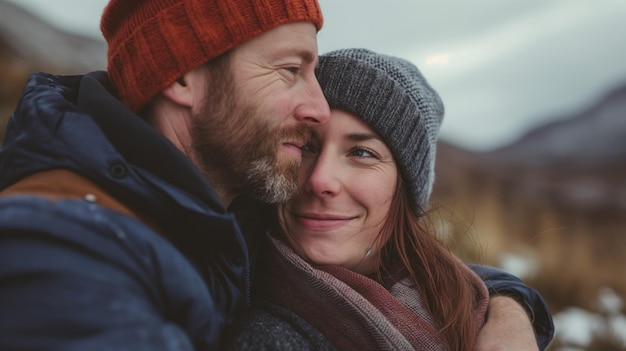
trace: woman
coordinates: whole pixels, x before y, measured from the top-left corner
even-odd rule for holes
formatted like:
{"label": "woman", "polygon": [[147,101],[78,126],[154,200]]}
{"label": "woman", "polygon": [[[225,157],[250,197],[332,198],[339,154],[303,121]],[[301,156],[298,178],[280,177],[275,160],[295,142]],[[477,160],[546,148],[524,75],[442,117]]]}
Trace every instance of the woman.
{"label": "woman", "polygon": [[488,295],[483,282],[438,241],[423,219],[433,183],[436,140],[443,113],[443,104],[415,66],[407,61],[362,50],[339,50],[320,57],[318,77],[332,110],[330,122],[314,129],[312,140],[303,150],[300,193],[278,209],[278,227],[272,230],[256,274],[261,282],[254,293],[258,306],[238,324],[228,342],[227,349],[344,350],[468,350],[473,349],[479,329],[485,324]]}

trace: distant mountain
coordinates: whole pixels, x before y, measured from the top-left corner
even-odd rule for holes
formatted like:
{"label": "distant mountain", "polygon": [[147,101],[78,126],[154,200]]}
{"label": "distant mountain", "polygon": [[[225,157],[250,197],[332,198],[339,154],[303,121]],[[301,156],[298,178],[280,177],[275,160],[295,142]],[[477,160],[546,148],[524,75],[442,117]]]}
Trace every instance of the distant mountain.
{"label": "distant mountain", "polygon": [[60,73],[81,73],[87,71],[106,68],[106,45],[104,40],[98,40],[74,34],[60,30],[20,7],[12,3],[0,0],[0,52],[3,56],[22,61],[19,65],[33,67],[46,67]]}
{"label": "distant mountain", "polygon": [[42,71],[55,74],[80,74],[95,70],[106,69],[106,43],[102,40],[98,40],[70,33],[60,30],[20,7],[12,3],[0,0],[0,141],[3,137],[6,122],[16,105],[22,90],[29,76],[34,72]]}
{"label": "distant mountain", "polygon": [[568,168],[587,169],[617,163],[626,163],[626,84],[614,90],[592,107],[571,116],[566,116],[555,122],[545,125],[530,132],[515,143],[485,155],[492,160],[507,163],[514,163],[531,167],[550,168],[564,166]]}
{"label": "distant mountain", "polygon": [[[615,89],[595,104],[587,109],[532,130],[517,141],[505,147],[489,152],[472,152],[441,141],[438,149],[437,180],[441,191],[458,188],[458,181],[471,188],[478,183],[502,183],[501,192],[523,192],[524,198],[556,203],[575,208],[609,208],[626,212],[626,84]],[[513,195],[503,194],[508,197]]]}

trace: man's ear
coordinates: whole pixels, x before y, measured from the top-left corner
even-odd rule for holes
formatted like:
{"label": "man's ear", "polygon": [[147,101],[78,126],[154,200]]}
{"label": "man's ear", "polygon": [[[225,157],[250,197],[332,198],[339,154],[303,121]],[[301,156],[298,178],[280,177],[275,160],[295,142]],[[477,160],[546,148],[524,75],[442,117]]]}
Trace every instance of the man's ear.
{"label": "man's ear", "polygon": [[162,93],[165,97],[176,104],[187,107],[191,107],[194,103],[194,95],[198,95],[201,89],[202,84],[197,84],[203,82],[203,76],[200,69],[196,68],[177,79],[163,90]]}

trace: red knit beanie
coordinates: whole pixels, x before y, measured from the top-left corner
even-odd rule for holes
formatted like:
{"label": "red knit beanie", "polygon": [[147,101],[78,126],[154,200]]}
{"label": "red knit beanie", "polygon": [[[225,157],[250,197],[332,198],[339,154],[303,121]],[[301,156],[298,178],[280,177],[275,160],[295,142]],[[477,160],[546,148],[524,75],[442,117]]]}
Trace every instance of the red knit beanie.
{"label": "red knit beanie", "polygon": [[133,111],[139,111],[153,98],[179,77],[244,42],[282,24],[304,21],[313,23],[319,32],[324,21],[317,0],[111,0],[105,9],[101,21],[101,30],[108,44],[108,69],[109,78],[120,99]]}

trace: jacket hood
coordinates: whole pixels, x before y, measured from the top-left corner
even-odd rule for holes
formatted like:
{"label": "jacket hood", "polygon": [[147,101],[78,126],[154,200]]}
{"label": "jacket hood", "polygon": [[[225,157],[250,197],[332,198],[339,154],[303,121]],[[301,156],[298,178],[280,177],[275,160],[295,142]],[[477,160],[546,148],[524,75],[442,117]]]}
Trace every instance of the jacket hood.
{"label": "jacket hood", "polygon": [[42,73],[31,75],[19,103],[7,126],[6,136],[0,149],[0,190],[24,177],[42,170],[61,168],[72,170],[94,181],[121,201],[155,219],[163,228],[180,230],[181,216],[210,215],[222,216],[230,220],[232,216],[226,209],[215,192],[196,167],[168,140],[145,121],[126,107],[109,92],[109,85],[106,72],[98,71],[82,76],[58,76]]}
{"label": "jacket hood", "polygon": [[97,179],[103,183],[111,182],[121,186],[119,179],[124,177],[125,171],[135,175],[147,176],[146,172],[157,176],[167,182],[197,197],[217,211],[224,212],[224,207],[217,195],[194,165],[165,138],[142,119],[131,111],[110,93],[106,72],[99,71],[83,76],[56,76],[43,73],[36,73],[30,77],[19,103],[7,126],[6,136],[0,149],[0,188],[4,188],[16,180],[36,171],[53,168],[67,168],[92,178],[102,178],[102,170],[108,168],[113,178]]}
{"label": "jacket hood", "polygon": [[[50,169],[67,169],[86,177],[119,201],[151,221],[190,262],[201,276],[216,302],[211,308],[215,311],[213,318],[229,320],[242,301],[249,297],[249,264],[248,247],[234,213],[228,212],[210,185],[191,161],[160,133],[115,98],[110,91],[106,72],[94,72],[83,76],[60,76],[38,73],[31,76],[15,111],[9,121],[4,141],[0,150],[0,190],[31,174]],[[82,227],[72,235],[99,232],[99,224],[90,217],[83,219],[92,227]],[[144,225],[141,230],[128,236],[141,242],[142,235],[153,238],[159,235]],[[157,242],[144,241],[146,250],[156,255]],[[120,219],[112,215],[106,218],[98,217],[99,221]],[[30,198],[20,198],[12,201],[37,201]],[[19,226],[29,225],[20,220]]]}

